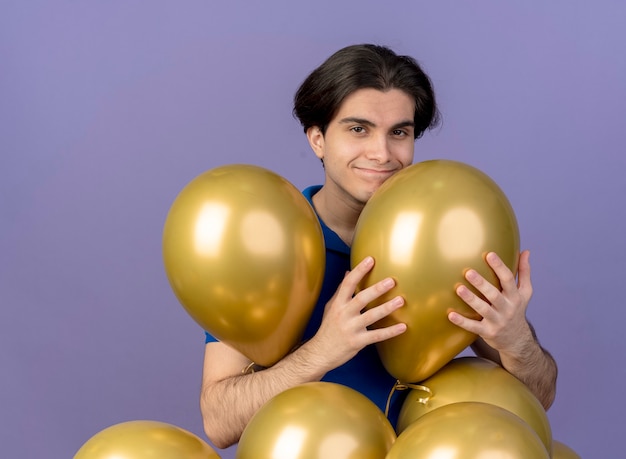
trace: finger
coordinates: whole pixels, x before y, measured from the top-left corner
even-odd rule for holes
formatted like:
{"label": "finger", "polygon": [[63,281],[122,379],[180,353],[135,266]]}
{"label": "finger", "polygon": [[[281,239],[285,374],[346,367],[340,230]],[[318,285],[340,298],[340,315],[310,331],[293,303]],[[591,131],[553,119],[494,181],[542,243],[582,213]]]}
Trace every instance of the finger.
{"label": "finger", "polygon": [[524,297],[529,298],[532,296],[531,270],[529,261],[530,253],[527,249],[521,253],[520,258],[518,270],[518,285],[520,292]]}
{"label": "finger", "polygon": [[361,291],[356,295],[354,297],[352,301],[359,311],[365,308],[369,304],[392,289],[395,285],[394,279],[390,278],[386,278]]}
{"label": "finger", "polygon": [[470,319],[456,312],[451,312],[447,315],[450,322],[460,327],[469,332],[479,335],[482,329],[482,322],[476,320]]}
{"label": "finger", "polygon": [[407,328],[407,325],[403,323],[399,323],[391,326],[367,331],[367,344],[371,344],[383,341],[392,338],[401,334],[405,332]]}
{"label": "finger", "polygon": [[356,295],[353,293],[358,289],[359,284],[370,271],[374,265],[374,259],[371,257],[366,257],[363,261],[358,264],[353,270],[346,275],[336,294],[340,301],[350,305],[359,311],[365,308],[368,304],[389,291],[395,286],[395,281],[391,278],[386,278],[362,290]]}
{"label": "finger", "polygon": [[465,273],[465,277],[468,282],[473,286],[494,306],[502,296],[500,290],[480,275],[476,270],[470,269]]}
{"label": "finger", "polygon": [[374,265],[374,260],[372,257],[368,256],[355,266],[351,271],[347,273],[339,287],[337,294],[345,301],[352,297],[359,284],[367,274],[370,272]]}
{"label": "finger", "polygon": [[517,285],[514,274],[512,272],[495,252],[491,252],[486,255],[486,260],[488,264],[492,269],[498,278],[502,288],[505,293],[513,292],[517,290]]}
{"label": "finger", "polygon": [[457,295],[469,306],[475,311],[482,317],[488,318],[492,316],[494,312],[494,308],[490,304],[486,302],[481,298],[473,293],[469,288],[464,285],[460,285],[456,290]]}
{"label": "finger", "polygon": [[389,301],[365,311],[361,316],[363,322],[363,326],[367,327],[375,323],[384,318],[404,305],[404,300],[401,296],[397,296]]}

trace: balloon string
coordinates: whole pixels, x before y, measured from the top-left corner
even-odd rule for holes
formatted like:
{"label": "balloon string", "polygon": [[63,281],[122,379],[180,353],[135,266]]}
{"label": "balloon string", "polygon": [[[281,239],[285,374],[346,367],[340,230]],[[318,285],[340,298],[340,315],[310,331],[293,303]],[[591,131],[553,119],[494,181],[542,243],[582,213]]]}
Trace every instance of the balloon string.
{"label": "balloon string", "polygon": [[390,405],[392,397],[396,390],[400,390],[413,389],[428,393],[426,397],[417,398],[416,402],[424,404],[434,395],[431,389],[425,386],[416,384],[404,383],[400,382],[400,380],[396,380],[389,394],[386,405],[385,412],[385,416],[388,417]]}
{"label": "balloon string", "polygon": [[245,375],[246,374],[251,374],[255,372],[255,366],[256,366],[255,362],[252,362],[244,368],[242,369],[241,373]]}

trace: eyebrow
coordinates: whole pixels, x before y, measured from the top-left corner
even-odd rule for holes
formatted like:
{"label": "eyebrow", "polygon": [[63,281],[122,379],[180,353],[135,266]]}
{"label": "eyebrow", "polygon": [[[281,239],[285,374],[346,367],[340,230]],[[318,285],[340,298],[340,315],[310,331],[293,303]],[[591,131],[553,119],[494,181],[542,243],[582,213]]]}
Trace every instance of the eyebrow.
{"label": "eyebrow", "polygon": [[[353,117],[347,117],[339,120],[339,124],[344,124],[355,123],[360,124],[371,127],[376,127],[376,124],[369,120],[363,118]],[[415,127],[415,122],[411,120],[407,120],[398,123],[392,126],[392,129],[396,129],[406,127]]]}

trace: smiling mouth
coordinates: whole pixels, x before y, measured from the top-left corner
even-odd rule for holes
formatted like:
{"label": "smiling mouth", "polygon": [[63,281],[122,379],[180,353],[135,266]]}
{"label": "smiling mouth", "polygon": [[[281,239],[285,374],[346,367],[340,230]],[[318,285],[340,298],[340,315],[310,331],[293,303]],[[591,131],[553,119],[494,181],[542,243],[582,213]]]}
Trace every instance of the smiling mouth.
{"label": "smiling mouth", "polygon": [[396,172],[395,168],[394,170],[384,169],[383,170],[379,169],[363,168],[357,168],[358,171],[363,174],[367,176],[382,177],[387,177],[392,175]]}

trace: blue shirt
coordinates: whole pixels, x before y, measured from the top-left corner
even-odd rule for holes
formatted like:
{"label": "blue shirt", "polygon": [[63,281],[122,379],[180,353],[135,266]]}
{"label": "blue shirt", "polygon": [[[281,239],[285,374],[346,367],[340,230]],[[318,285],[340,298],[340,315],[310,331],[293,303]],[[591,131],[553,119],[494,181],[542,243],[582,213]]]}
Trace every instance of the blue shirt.
{"label": "blue shirt", "polygon": [[[356,356],[336,369],[330,371],[323,377],[322,381],[334,382],[348,386],[367,396],[372,401],[384,412],[386,407],[387,401],[396,380],[385,369],[377,352],[375,345],[370,345],[361,350]],[[309,339],[317,332],[321,323],[326,304],[334,294],[342,281],[346,272],[350,270],[350,247],[318,217],[323,233],[326,250],[326,263],[324,280],[319,297],[303,337],[304,342]],[[400,409],[403,401],[406,396],[406,391],[396,391],[392,397],[388,417],[391,423],[395,427]],[[302,193],[313,207],[312,196],[321,189],[321,185],[307,187]],[[216,341],[214,337],[207,333],[206,342]]]}

